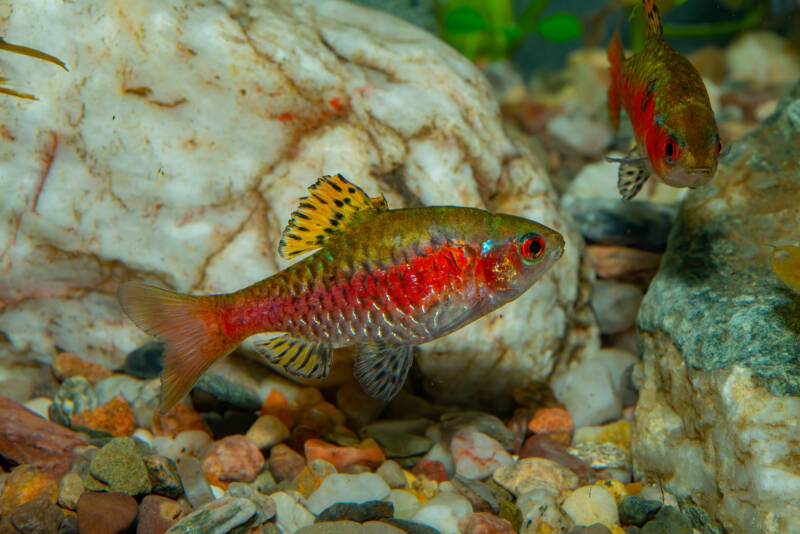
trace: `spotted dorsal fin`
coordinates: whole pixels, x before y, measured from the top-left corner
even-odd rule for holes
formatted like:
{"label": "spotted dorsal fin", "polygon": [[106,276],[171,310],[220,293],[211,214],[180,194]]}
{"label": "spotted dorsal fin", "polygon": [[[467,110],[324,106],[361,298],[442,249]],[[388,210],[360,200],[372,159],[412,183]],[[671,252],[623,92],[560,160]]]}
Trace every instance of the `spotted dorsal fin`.
{"label": "spotted dorsal fin", "polygon": [[309,187],[309,196],[301,198],[298,209],[292,213],[290,220],[283,232],[279,246],[279,254],[285,258],[292,258],[310,251],[323,247],[328,237],[337,233],[347,226],[355,213],[365,210],[372,210],[379,212],[389,210],[383,195],[371,199],[362,189],[346,180],[340,173],[334,176],[324,176],[318,179],[316,183]]}
{"label": "spotted dorsal fin", "polygon": [[663,38],[663,30],[660,16],[658,8],[656,5],[655,0],[643,0],[643,5],[646,27],[646,33],[647,37],[661,39]]}

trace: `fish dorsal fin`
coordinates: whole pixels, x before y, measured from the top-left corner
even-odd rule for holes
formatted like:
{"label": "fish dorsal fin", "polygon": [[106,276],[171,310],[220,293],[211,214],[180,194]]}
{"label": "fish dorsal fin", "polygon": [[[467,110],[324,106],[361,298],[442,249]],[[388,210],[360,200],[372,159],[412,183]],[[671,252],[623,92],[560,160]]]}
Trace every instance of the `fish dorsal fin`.
{"label": "fish dorsal fin", "polygon": [[655,0],[643,0],[643,5],[646,27],[646,33],[647,37],[651,37],[659,39],[663,38],[663,30],[660,16],[658,8],[656,5]]}
{"label": "fish dorsal fin", "polygon": [[404,384],[413,360],[412,352],[414,347],[406,345],[370,344],[360,347],[354,366],[354,374],[364,390],[368,395],[388,402],[398,394]]}
{"label": "fish dorsal fin", "polygon": [[282,367],[287,371],[297,376],[309,378],[324,378],[328,373],[330,367],[332,350],[330,343],[316,340],[309,340],[292,336],[288,334],[283,334],[267,341],[254,344],[255,350],[272,364]]}
{"label": "fish dorsal fin", "polygon": [[309,196],[301,198],[298,209],[293,212],[289,222],[283,232],[279,246],[279,254],[285,258],[293,258],[304,253],[323,247],[328,237],[339,232],[348,225],[354,214],[366,210],[372,210],[379,212],[388,210],[387,204],[383,195],[371,199],[362,189],[346,180],[340,173],[334,176],[323,176],[308,188]]}

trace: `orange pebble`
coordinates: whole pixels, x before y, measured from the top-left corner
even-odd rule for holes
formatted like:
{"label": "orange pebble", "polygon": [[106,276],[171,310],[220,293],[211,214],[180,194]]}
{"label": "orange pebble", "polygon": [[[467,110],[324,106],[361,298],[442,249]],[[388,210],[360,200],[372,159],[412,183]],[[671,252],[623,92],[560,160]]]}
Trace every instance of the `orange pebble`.
{"label": "orange pebble", "polygon": [[562,408],[539,408],[531,419],[528,424],[528,429],[536,434],[543,433],[564,432],[570,434],[573,432],[573,421],[568,411]]}
{"label": "orange pebble", "polygon": [[14,468],[9,475],[0,492],[0,516],[22,504],[40,496],[44,496],[56,503],[58,492],[58,484],[56,480],[45,475],[31,465],[21,465]]}
{"label": "orange pebble", "polygon": [[279,419],[290,429],[294,426],[297,416],[297,408],[289,405],[284,395],[276,389],[272,389],[262,405],[260,415],[273,415]]}
{"label": "orange pebble", "polygon": [[375,440],[371,438],[366,438],[357,446],[340,446],[318,439],[310,439],[304,442],[304,449],[306,458],[309,463],[318,458],[324,459],[334,465],[339,472],[345,471],[350,467],[357,464],[366,466],[372,469],[377,468],[385,459],[383,452]]}
{"label": "orange pebble", "polygon": [[219,479],[217,475],[212,472],[208,471],[204,472],[206,480],[210,486],[215,486],[220,488],[226,490],[228,486],[232,481],[227,481]]}
{"label": "orange pebble", "polygon": [[73,416],[71,420],[72,425],[76,425],[96,430],[107,431],[115,437],[131,436],[136,429],[136,421],[130,404],[121,396],[116,396],[112,400],[105,404],[90,410],[79,413]]}
{"label": "orange pebble", "polygon": [[213,438],[213,435],[207,422],[192,408],[186,402],[180,402],[173,407],[170,411],[165,414],[161,414],[157,409],[154,413],[152,423],[152,427],[153,435],[157,437],[162,436],[166,436],[173,437],[179,433],[188,430],[199,430],[204,432]]}
{"label": "orange pebble", "polygon": [[439,482],[443,482],[449,480],[444,465],[439,461],[423,459],[417,462],[412,469],[413,474],[419,477],[424,476],[431,480]]}
{"label": "orange pebble", "polygon": [[103,365],[85,360],[75,354],[67,352],[63,352],[58,355],[53,363],[53,373],[61,380],[77,376],[84,376],[91,384],[95,384],[101,380],[112,375],[112,371],[107,367]]}
{"label": "orange pebble", "polygon": [[643,488],[642,483],[637,481],[635,482],[631,482],[625,485],[625,488],[628,494],[631,495],[638,494]]}

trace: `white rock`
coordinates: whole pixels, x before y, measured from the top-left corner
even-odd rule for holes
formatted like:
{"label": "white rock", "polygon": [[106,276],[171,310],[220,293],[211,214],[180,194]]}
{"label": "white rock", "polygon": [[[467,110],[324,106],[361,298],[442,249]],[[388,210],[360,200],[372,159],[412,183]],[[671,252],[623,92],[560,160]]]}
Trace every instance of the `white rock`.
{"label": "white rock", "polygon": [[276,417],[271,415],[263,415],[256,420],[247,431],[246,435],[260,450],[266,450],[279,443],[289,438],[290,432],[284,423]]}
{"label": "white rock", "polygon": [[568,494],[561,505],[564,511],[577,526],[589,526],[595,523],[614,524],[619,522],[617,505],[613,494],[603,486],[585,486],[577,489]]}
{"label": "white rock", "polygon": [[282,491],[269,495],[276,505],[276,522],[278,526],[283,534],[292,534],[302,527],[313,524],[314,520],[314,515],[307,510],[303,505],[299,503],[299,495]]}
{"label": "white rock", "polygon": [[412,520],[432,527],[436,529],[442,534],[460,534],[458,527],[458,520],[462,517],[472,512],[472,506],[466,498],[458,494],[450,493],[440,493],[422,505],[417,513],[413,516]]}
{"label": "white rock", "polygon": [[405,490],[393,489],[385,500],[392,503],[394,507],[394,515],[393,517],[401,519],[411,520],[418,510],[420,506],[418,498],[412,493]]}
{"label": "white rock", "polygon": [[[616,199],[620,198],[617,186],[619,164],[603,160],[585,165],[575,176],[564,193],[564,198],[605,198]],[[607,155],[613,157],[624,157],[622,153],[612,152]]]}
{"label": "white rock", "polygon": [[667,490],[662,487],[656,486],[644,486],[637,495],[644,499],[660,501],[664,505],[672,506],[678,508],[678,502],[675,496]]}
{"label": "white rock", "polygon": [[144,428],[137,428],[133,433],[132,437],[137,439],[151,446],[152,447],[155,438],[149,430]]}
{"label": "white rock", "polygon": [[800,58],[792,51],[790,43],[783,37],[768,31],[753,30],[739,36],[728,47],[725,52],[726,64],[729,75],[732,79],[745,81],[762,86],[769,86],[777,84],[795,82],[800,75]]}
{"label": "white rock", "polygon": [[451,510],[455,516],[459,519],[464,516],[473,512],[472,504],[463,496],[457,493],[441,492],[421,505],[420,510],[424,509],[431,506],[445,506]]}
{"label": "white rock", "polygon": [[[3,54],[13,69],[7,75],[18,88],[35,92],[38,102],[0,99],[4,127],[15,140],[0,144],[0,170],[5,192],[0,198],[0,301],[0,331],[14,349],[46,363],[54,358],[57,346],[118,369],[127,353],[147,339],[121,312],[115,295],[120,280],[137,278],[195,293],[231,291],[260,280],[289,264],[276,255],[281,231],[304,191],[321,174],[342,172],[373,195],[385,192],[392,208],[404,206],[403,194],[427,204],[476,206],[533,218],[563,231],[566,241],[565,255],[541,281],[513,303],[452,335],[422,347],[418,364],[436,397],[456,400],[470,395],[476,403],[508,397],[512,388],[549,377],[558,359],[598,340],[592,318],[583,313],[580,238],[575,226],[561,214],[542,164],[512,142],[504,131],[490,86],[472,63],[424,30],[387,15],[335,0],[290,0],[251,7],[241,3],[183,3],[143,0],[130,10],[105,2],[92,4],[32,0],[17,2],[4,20],[4,38],[14,43],[30,43],[64,60],[69,73],[45,62]],[[392,172],[401,177],[402,190],[382,178]]]}
{"label": "white rock", "polygon": [[214,485],[210,485],[210,489],[214,499],[218,499],[222,497],[225,493],[225,490],[220,487]]}
{"label": "white rock", "polygon": [[621,401],[616,391],[609,372],[602,364],[596,361],[590,360],[582,363],[566,371],[551,382],[551,387],[557,399],[564,404],[571,415],[576,428],[587,425],[597,425],[620,417],[622,412]]}
{"label": "white rock", "polygon": [[176,459],[182,455],[186,454],[199,459],[203,458],[213,442],[211,438],[207,433],[196,430],[188,430],[179,433],[175,436],[163,454],[171,458]]}
{"label": "white rock", "polygon": [[594,284],[591,305],[595,313],[601,333],[606,334],[613,334],[622,332],[634,326],[639,306],[644,295],[640,288],[632,284],[602,280],[598,280]]}
{"label": "white rock", "polygon": [[558,492],[550,488],[543,487],[534,489],[520,495],[516,502],[522,516],[522,523],[521,534],[539,534],[547,528],[540,526],[545,523],[550,526],[551,532],[569,532],[574,523],[566,516],[557,503]]}
{"label": "white rock", "polygon": [[605,348],[600,350],[594,359],[605,367],[609,372],[615,391],[619,394],[624,406],[630,405],[634,403],[637,397],[630,378],[631,366],[636,365],[640,361],[638,357],[625,350],[613,348]]}
{"label": "white rock", "polygon": [[593,119],[579,112],[562,114],[547,123],[547,129],[548,133],[581,155],[592,157],[597,157],[609,147],[613,141],[614,133],[609,122],[605,120]]}
{"label": "white rock", "polygon": [[330,506],[339,502],[360,503],[372,500],[381,500],[390,494],[390,488],[379,475],[372,473],[363,473],[358,475],[336,474],[327,476],[317,489],[307,498],[307,507],[315,516]]}
{"label": "white rock", "polygon": [[455,474],[455,465],[452,453],[445,446],[440,443],[437,443],[422,457],[427,460],[438,461],[442,463],[449,478],[452,478]]}
{"label": "white rock", "polygon": [[38,397],[25,402],[24,405],[25,407],[30,410],[44,418],[49,419],[48,412],[49,414],[49,407],[53,404],[53,400],[51,398],[43,397]]}
{"label": "white rock", "polygon": [[498,441],[484,433],[470,430],[460,430],[453,435],[450,446],[455,465],[455,471],[461,476],[469,479],[480,480],[491,476],[497,468],[512,463],[513,459]]}

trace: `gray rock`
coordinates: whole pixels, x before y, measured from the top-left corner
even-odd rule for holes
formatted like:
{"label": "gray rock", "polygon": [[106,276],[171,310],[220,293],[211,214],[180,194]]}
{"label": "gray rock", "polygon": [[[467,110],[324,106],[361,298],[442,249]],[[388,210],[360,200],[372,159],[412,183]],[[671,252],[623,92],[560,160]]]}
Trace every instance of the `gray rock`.
{"label": "gray rock", "polygon": [[156,341],[151,341],[141,346],[129,353],[126,357],[123,368],[123,372],[128,375],[141,379],[149,379],[157,377],[160,373],[163,367],[163,357],[164,347],[163,343]]}
{"label": "gray rock", "polygon": [[652,520],[646,523],[641,530],[641,534],[692,534],[692,526],[688,518],[675,508],[671,506],[663,506]]}
{"label": "gray rock", "polygon": [[441,534],[438,530],[423,524],[409,520],[399,519],[388,519],[383,521],[400,529],[407,534]]}
{"label": "gray rock", "polygon": [[225,534],[237,528],[237,532],[245,532],[248,526],[253,526],[257,521],[257,513],[255,504],[251,500],[244,498],[234,498],[224,497],[211,502],[180,520],[167,530],[167,534],[192,534],[200,532],[205,532],[217,534]]}
{"label": "gray rock", "polygon": [[634,326],[637,314],[643,295],[642,289],[632,284],[601,280],[597,280],[593,286],[593,293],[591,299],[591,305],[597,319],[601,333],[609,335],[623,332]]}
{"label": "gray rock", "polygon": [[93,409],[97,406],[97,398],[91,385],[86,378],[79,376],[64,379],[58,390],[49,409],[51,420],[66,426],[70,426],[72,416],[78,413]]}
{"label": "gray rock", "polygon": [[380,475],[391,489],[404,488],[408,487],[408,482],[402,468],[394,460],[387,460],[376,470],[376,474]]}
{"label": "gray rock", "polygon": [[606,526],[600,523],[596,523],[590,526],[577,526],[572,529],[568,534],[611,534],[611,530]]}
{"label": "gray rock", "polygon": [[110,491],[124,493],[132,496],[149,493],[152,487],[143,459],[144,453],[139,442],[129,437],[120,437],[112,440],[102,448],[91,461],[89,469],[91,475],[108,486]]}
{"label": "gray rock", "polygon": [[551,386],[557,399],[564,404],[572,417],[576,428],[588,425],[596,425],[619,418],[622,412],[621,400],[615,388],[609,370],[598,361],[588,360],[568,370],[553,380]]}
{"label": "gray rock", "polygon": [[348,520],[343,520],[339,521],[330,521],[317,523],[299,528],[294,534],[365,534],[366,530],[362,525],[356,522]]}
{"label": "gray rock", "polygon": [[263,523],[274,517],[276,510],[276,506],[272,499],[268,496],[260,492],[248,484],[237,482],[232,482],[225,491],[225,496],[233,498],[238,497],[249,499],[255,504],[258,518],[258,523]]}
{"label": "gray rock", "polygon": [[347,520],[362,523],[368,521],[386,519],[393,517],[394,508],[390,502],[382,501],[369,501],[362,503],[336,503],[322,511],[315,520],[315,522],[336,521]]}
{"label": "gray rock", "polygon": [[12,524],[21,533],[47,533],[57,531],[64,517],[64,513],[49,499],[43,496],[39,496],[17,507],[9,513],[9,517]]}
{"label": "gray rock", "polygon": [[639,526],[643,525],[654,516],[662,508],[662,503],[658,501],[645,499],[635,495],[630,495],[623,497],[619,504],[619,515],[621,523]]}
{"label": "gray rock", "polygon": [[128,403],[133,403],[139,394],[144,382],[135,378],[121,374],[115,374],[102,380],[95,384],[94,388],[99,406],[105,404],[118,395],[123,397]]}
{"label": "gray rock", "polygon": [[261,406],[261,401],[256,393],[252,391],[247,386],[235,382],[221,375],[204,374],[196,384],[195,387],[211,395],[220,401],[226,402],[244,410],[258,411]]}
{"label": "gray rock", "polygon": [[184,494],[183,489],[179,474],[175,462],[170,458],[164,456],[154,455],[148,455],[143,457],[144,463],[149,475],[152,486],[152,493],[175,499]]}
{"label": "gray rock", "polygon": [[182,456],[176,462],[183,489],[187,499],[193,508],[197,509],[206,504],[214,499],[213,495],[211,491],[199,461],[191,456]]}
{"label": "gray rock", "polygon": [[507,451],[513,449],[513,436],[511,432],[501,420],[496,416],[487,413],[475,411],[466,411],[462,412],[446,413],[441,416],[441,422],[442,442],[449,443],[455,433],[461,430],[471,430],[480,432],[489,436],[500,442]]}
{"label": "gray rock", "polygon": [[401,458],[415,456],[426,453],[432,446],[432,441],[423,435],[426,428],[432,423],[426,419],[408,419],[404,420],[385,420],[366,425],[362,428],[360,433],[362,437],[372,437],[380,444],[387,457]]}

